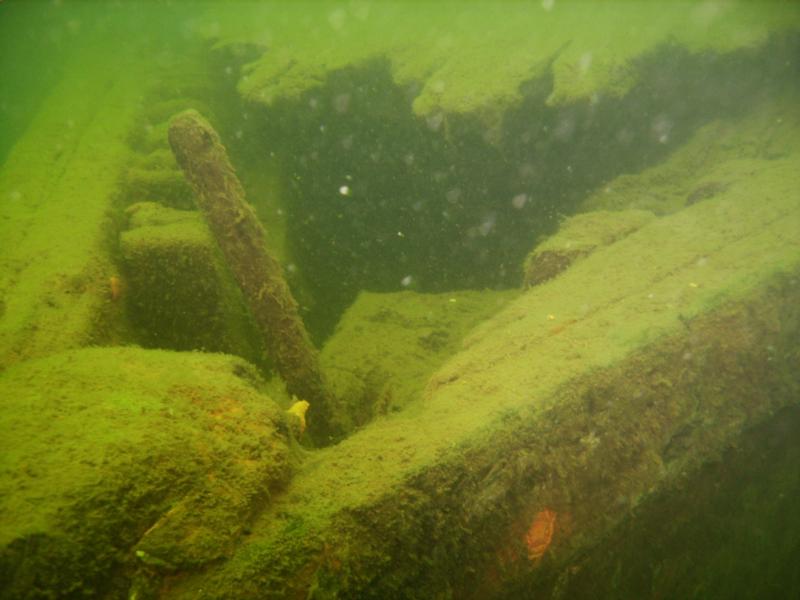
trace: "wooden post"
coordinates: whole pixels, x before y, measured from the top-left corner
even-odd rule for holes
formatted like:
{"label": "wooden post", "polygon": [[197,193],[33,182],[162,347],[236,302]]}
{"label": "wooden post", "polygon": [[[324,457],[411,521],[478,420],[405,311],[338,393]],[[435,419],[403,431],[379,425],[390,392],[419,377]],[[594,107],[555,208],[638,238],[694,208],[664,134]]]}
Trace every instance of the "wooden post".
{"label": "wooden post", "polygon": [[195,197],[225,258],[239,285],[259,327],[267,348],[290,393],[310,403],[308,423],[309,432],[318,444],[327,444],[333,433],[330,428],[331,402],[318,361],[318,355],[310,340],[298,312],[298,307],[285,280],[281,266],[268,252],[265,243],[265,232],[253,209],[246,201],[244,192],[217,133],[209,123],[195,110],[188,110],[175,116],[169,125],[169,140],[173,153],[195,192]]}

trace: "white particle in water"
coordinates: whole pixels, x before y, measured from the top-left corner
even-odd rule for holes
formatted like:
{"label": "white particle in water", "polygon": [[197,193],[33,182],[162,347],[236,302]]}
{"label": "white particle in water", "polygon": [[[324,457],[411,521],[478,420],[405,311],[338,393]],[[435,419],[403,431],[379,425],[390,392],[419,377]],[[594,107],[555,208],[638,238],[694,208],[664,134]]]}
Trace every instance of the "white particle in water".
{"label": "white particle in water", "polygon": [[674,125],[672,120],[666,114],[659,114],[654,120],[651,126],[651,130],[655,138],[659,143],[664,144],[668,142],[670,138],[671,131]]}
{"label": "white particle in water", "polygon": [[438,131],[444,120],[444,115],[440,112],[429,116],[426,119],[427,126],[433,131]]}
{"label": "white particle in water", "polygon": [[343,113],[347,112],[350,102],[350,94],[344,93],[336,96],[333,101],[333,106],[337,113]]}
{"label": "white particle in water", "polygon": [[338,30],[342,29],[344,26],[347,18],[347,14],[345,10],[340,8],[331,12],[328,17],[328,21],[333,29]]}
{"label": "white particle in water", "polygon": [[478,227],[479,233],[484,237],[488,235],[494,230],[496,222],[496,216],[494,213],[490,213]]}
{"label": "white particle in water", "polygon": [[455,204],[460,199],[461,195],[461,190],[457,188],[452,188],[454,189],[449,190],[445,195],[447,201],[451,204]]}

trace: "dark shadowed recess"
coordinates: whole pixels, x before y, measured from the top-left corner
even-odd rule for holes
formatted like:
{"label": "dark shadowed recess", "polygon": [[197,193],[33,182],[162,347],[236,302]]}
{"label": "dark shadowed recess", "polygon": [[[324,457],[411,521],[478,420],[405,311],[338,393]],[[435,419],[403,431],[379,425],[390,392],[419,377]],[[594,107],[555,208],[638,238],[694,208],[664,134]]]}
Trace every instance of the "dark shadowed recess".
{"label": "dark shadowed recess", "polygon": [[250,168],[257,168],[259,157],[277,156],[285,182],[289,246],[313,298],[305,317],[318,342],[330,333],[342,311],[361,289],[388,291],[410,288],[428,293],[467,288],[505,288],[519,285],[522,259],[540,237],[554,230],[560,218],[573,213],[580,201],[597,186],[622,173],[634,173],[661,160],[709,120],[744,112],[797,77],[800,37],[777,36],[761,46],[728,53],[694,53],[669,42],[631,64],[637,84],[621,99],[601,96],[555,108],[545,103],[554,86],[551,73],[521,85],[522,102],[508,109],[494,127],[478,116],[435,113],[421,118],[411,111],[419,85],[401,88],[392,81],[388,60],[377,60],[331,73],[321,86],[296,99],[280,101],[269,107],[246,106],[246,123],[236,110],[226,128],[256,130],[245,151]]}

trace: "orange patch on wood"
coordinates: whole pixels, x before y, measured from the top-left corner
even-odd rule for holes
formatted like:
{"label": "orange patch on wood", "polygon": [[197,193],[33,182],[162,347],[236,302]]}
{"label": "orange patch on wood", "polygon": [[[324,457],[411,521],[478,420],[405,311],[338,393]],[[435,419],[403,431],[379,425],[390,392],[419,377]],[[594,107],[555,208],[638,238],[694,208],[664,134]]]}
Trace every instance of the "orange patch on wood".
{"label": "orange patch on wood", "polygon": [[549,335],[556,335],[564,331],[568,327],[578,321],[576,319],[572,319],[560,324],[553,327],[549,330]]}
{"label": "orange patch on wood", "polygon": [[112,301],[118,301],[122,297],[123,293],[123,284],[121,278],[117,276],[111,276],[109,279],[110,294]]}
{"label": "orange patch on wood", "polygon": [[555,527],[556,513],[549,509],[545,509],[536,514],[525,536],[525,543],[528,550],[528,557],[532,562],[542,557],[551,543]]}

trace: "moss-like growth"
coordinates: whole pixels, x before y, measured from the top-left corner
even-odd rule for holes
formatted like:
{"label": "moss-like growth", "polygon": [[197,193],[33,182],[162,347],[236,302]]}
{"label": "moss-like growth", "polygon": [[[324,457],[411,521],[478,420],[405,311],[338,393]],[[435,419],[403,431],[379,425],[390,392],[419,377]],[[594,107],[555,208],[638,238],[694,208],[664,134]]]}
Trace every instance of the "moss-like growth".
{"label": "moss-like growth", "polygon": [[131,156],[125,141],[128,130],[135,117],[137,90],[147,78],[141,64],[133,60],[139,48],[134,43],[112,56],[94,51],[94,47],[82,47],[66,55],[65,71],[82,74],[74,77],[63,76],[52,89],[0,168],[0,297],[0,368],[25,359],[80,346],[116,341],[120,312],[112,300],[110,281],[118,272],[110,257],[114,226],[110,216],[118,188],[119,173]]}
{"label": "moss-like growth", "polygon": [[139,339],[145,346],[185,350],[221,351],[238,355],[260,364],[264,361],[258,339],[253,333],[252,320],[208,230],[199,213],[166,208],[154,203],[139,203],[129,208],[130,228],[120,235],[120,247],[125,270],[125,300],[130,321],[137,331]]}
{"label": "moss-like growth", "polygon": [[233,276],[251,312],[264,344],[291,394],[312,404],[314,417],[309,428],[318,443],[326,443],[338,434],[331,426],[332,399],[319,366],[318,353],[311,341],[299,312],[299,308],[284,276],[282,267],[266,246],[266,231],[249,203],[217,132],[197,111],[188,110],[172,118],[169,129],[169,141],[177,160],[195,191],[195,199]]}
{"label": "moss-like growth", "polygon": [[344,429],[348,431],[366,424],[380,415],[401,410],[418,397],[431,374],[449,357],[458,351],[463,338],[470,329],[502,308],[520,292],[514,290],[504,291],[461,291],[444,294],[421,294],[410,291],[386,294],[362,292],[352,306],[346,311],[333,335],[322,349],[320,360],[332,389],[341,403],[336,415],[345,420]]}
{"label": "moss-like growth", "polygon": [[[147,101],[135,124],[130,130],[128,141],[134,150],[145,153],[168,151],[167,131],[169,119],[174,115],[184,110],[191,109],[199,110],[213,118],[213,112],[205,101],[180,96],[181,88],[180,84],[164,87],[163,83],[154,83],[147,94]],[[196,79],[203,82],[198,92],[206,96],[212,93],[207,79]],[[163,74],[163,78],[174,78],[181,75],[171,70]]]}
{"label": "moss-like growth", "polygon": [[[798,80],[791,57],[797,54],[799,38],[783,29],[796,27],[797,13],[783,6],[734,3],[700,17],[684,6],[561,3],[547,11],[538,3],[429,4],[414,12],[403,4],[383,3],[360,15],[353,7],[322,3],[311,8],[295,6],[258,6],[233,16],[211,8],[209,36],[221,46],[251,40],[263,56],[237,70],[237,63],[220,51],[239,78],[239,89],[246,102],[246,113],[232,119],[231,127],[252,157],[275,155],[283,165],[288,246],[316,301],[305,318],[314,335],[326,336],[361,289],[396,292],[405,276],[412,276],[423,292],[518,286],[519,268],[534,240],[554,231],[560,218],[572,214],[587,194],[623,173],[634,174],[666,157],[702,125],[746,110]],[[625,202],[670,192],[656,183]],[[636,27],[637,34],[615,33],[621,27]],[[657,208],[634,203],[633,207],[660,213]],[[681,203],[695,191],[684,190]]]}
{"label": "moss-like growth", "polygon": [[800,153],[800,117],[796,108],[798,101],[797,91],[777,89],[774,95],[760,101],[755,111],[717,118],[700,128],[679,148],[663,161],[636,174],[626,173],[604,183],[582,201],[579,209],[584,211],[637,209],[650,211],[659,215],[668,214],[722,194],[730,186],[753,175],[755,163],[749,161],[773,160]]}
{"label": "moss-like growth", "polygon": [[[800,252],[794,241],[800,221],[796,192],[799,176],[794,159],[761,162],[750,178],[739,181],[721,194],[649,223],[614,244],[597,250],[561,276],[527,291],[467,336],[462,349],[431,377],[421,398],[401,412],[379,420],[319,455],[294,477],[285,494],[254,523],[252,534],[228,561],[194,578],[176,580],[169,597],[189,597],[201,587],[209,598],[298,596],[372,598],[400,597],[413,588],[427,597],[498,596],[507,582],[559,581],[578,557],[606,551],[602,543],[648,495],[666,493],[716,459],[749,428],[797,401],[796,340],[800,326],[798,278]],[[533,520],[545,508],[557,514],[553,541],[540,561],[530,561],[526,539]]]}
{"label": "moss-like growth", "polygon": [[[163,123],[167,123],[171,117],[178,113],[188,109],[193,109],[207,115],[212,121],[216,120],[214,113],[209,106],[207,102],[193,98],[172,97],[168,99],[160,99],[154,98],[145,108],[143,115],[149,123],[158,124]],[[204,96],[209,96],[213,92],[206,76],[198,79],[203,85]]]}
{"label": "moss-like growth", "polygon": [[723,7],[636,3],[535,3],[427,3],[411,9],[406,3],[373,4],[263,5],[235,12],[223,7],[212,7],[196,26],[219,46],[244,44],[265,49],[261,58],[246,65],[239,82],[240,94],[254,102],[271,103],[284,98],[297,98],[319,86],[331,72],[386,56],[392,64],[392,79],[412,93],[415,113],[422,115],[481,113],[492,124],[502,112],[521,100],[521,86],[550,68],[552,56],[558,56],[553,67],[554,84],[548,102],[563,105],[594,96],[621,97],[637,83],[636,59],[669,41],[696,53],[707,51],[728,51],[761,43],[770,32],[797,27],[800,19],[797,11],[779,3],[732,2]]}
{"label": "moss-like growth", "polygon": [[[176,38],[152,61],[155,45],[109,43],[110,19],[101,44],[83,34],[95,19],[81,19],[83,50],[69,56],[64,77],[0,170],[0,432],[0,596],[29,596],[355,598],[585,595],[586,590],[636,598],[672,590],[680,597],[755,577],[796,582],[797,518],[781,519],[797,487],[796,454],[781,455],[797,425],[776,419],[748,446],[746,430],[798,400],[798,148],[796,95],[788,94],[780,110],[762,110],[782,86],[796,86],[796,40],[798,11],[787,3],[712,3],[664,8],[580,6],[563,3],[430,4],[414,14],[402,4],[322,3],[312,6],[271,4],[208,16],[222,47],[250,41],[252,64],[217,62],[217,79],[210,79],[206,61],[160,68],[179,54]],[[206,347],[206,322],[227,350],[245,355],[248,324],[196,216],[145,204],[121,238],[143,280],[119,274],[110,260],[118,240],[110,202],[176,198],[175,163],[166,157],[164,117],[188,98],[210,98],[213,84],[237,80],[249,107],[233,103],[218,113],[269,192],[276,178],[295,198],[269,198],[258,213],[289,224],[287,245],[321,306],[333,306],[326,327],[361,290],[397,290],[403,280],[427,290],[518,284],[518,268],[532,241],[601,185],[586,207],[603,210],[644,209],[664,216],[570,264],[563,275],[527,291],[465,338],[466,323],[485,310],[478,295],[466,314],[450,315],[444,297],[363,295],[325,351],[353,426],[364,423],[390,403],[404,409],[377,419],[335,447],[315,451],[283,494],[273,494],[289,477],[284,420],[244,361],[229,357],[124,348],[55,352],[107,341],[102,314],[119,313],[142,290],[158,291],[143,315],[163,314],[141,331],[160,347],[179,321],[188,347]],[[714,461],[734,445],[748,448],[743,477],[763,466],[753,490],[713,470]],[[557,515],[555,535],[540,560],[531,562],[526,532],[544,508]],[[716,538],[683,540],[710,520],[721,524]],[[141,116],[128,140],[149,155],[135,159],[122,142],[136,112]],[[173,302],[195,319],[191,326],[159,312]],[[140,70],[158,69],[158,85],[148,97]],[[721,506],[728,491],[741,493],[738,512]],[[674,149],[710,119],[685,154]],[[728,118],[755,105],[760,111],[752,121]],[[671,154],[665,169],[636,173]],[[125,169],[133,176],[121,193],[116,185]],[[593,585],[596,575],[612,580],[607,588]]]}
{"label": "moss-like growth", "polygon": [[526,258],[523,268],[523,286],[530,287],[539,284],[552,278],[569,267],[573,262],[590,254],[598,248],[609,245],[640,228],[653,218],[653,214],[646,211],[636,210],[617,212],[599,211],[577,215],[566,220],[560,226],[558,232],[537,246]]}
{"label": "moss-like growth", "polygon": [[0,585],[3,598],[36,598],[54,594],[78,597],[127,588],[134,572],[151,578],[156,571],[199,566],[228,554],[254,514],[289,477],[289,452],[280,409],[257,389],[260,385],[257,374],[246,362],[227,356],[120,348],[73,351],[13,367],[0,376],[0,421],[3,477],[0,481]]}
{"label": "moss-like growth", "polygon": [[[605,539],[597,550],[579,557],[565,569],[537,577],[529,576],[505,585],[496,598],[546,597],[555,586],[566,597],[626,598],[649,597],[655,589],[666,598],[704,597],[758,599],[775,596],[789,598],[800,596],[800,582],[796,575],[796,556],[800,524],[800,513],[796,509],[796,499],[800,493],[800,409],[796,406],[778,412],[766,422],[745,433],[715,460],[664,493],[650,495]],[[676,443],[690,443],[686,436],[678,436]]]}
{"label": "moss-like growth", "polygon": [[[169,207],[183,209],[190,209],[194,207],[192,192],[181,172],[176,167],[172,169],[154,168],[139,168],[134,167],[126,169],[123,179],[123,204],[131,204],[144,201],[157,202]],[[150,154],[159,155],[167,150],[157,150]]]}

